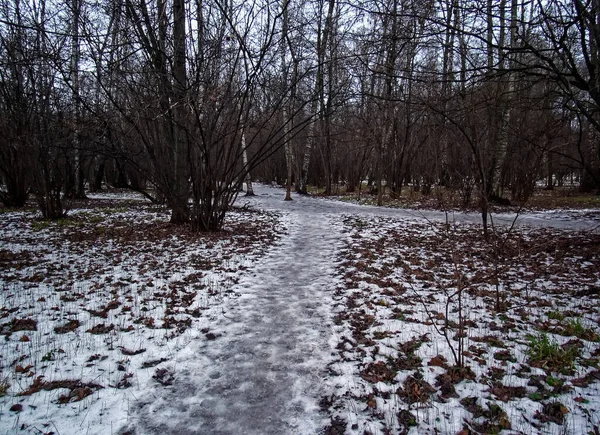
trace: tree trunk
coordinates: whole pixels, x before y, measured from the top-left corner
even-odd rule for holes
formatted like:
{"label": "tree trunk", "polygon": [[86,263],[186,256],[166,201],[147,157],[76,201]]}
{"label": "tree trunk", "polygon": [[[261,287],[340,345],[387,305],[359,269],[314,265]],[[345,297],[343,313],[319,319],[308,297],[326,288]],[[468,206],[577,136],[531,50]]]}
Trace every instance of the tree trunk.
{"label": "tree trunk", "polygon": [[171,218],[171,223],[180,224],[188,222],[190,217],[188,202],[189,198],[188,180],[189,176],[188,166],[186,160],[188,155],[186,130],[187,126],[186,119],[187,115],[186,104],[187,75],[186,70],[185,17],[185,0],[173,0],[173,37],[174,45],[173,68],[173,90],[175,105],[173,112],[174,147],[173,152],[173,187],[174,191],[171,200],[172,213]]}
{"label": "tree trunk", "polygon": [[71,57],[71,72],[74,114],[73,117],[73,149],[74,163],[73,167],[74,183],[72,187],[72,191],[67,193],[73,198],[82,199],[86,198],[84,187],[85,176],[84,173],[84,155],[81,144],[81,108],[80,85],[79,69],[80,53],[80,44],[79,37],[81,8],[82,0],[72,0],[72,34]]}
{"label": "tree trunk", "polygon": [[[314,95],[309,115],[314,118],[318,116],[321,121],[322,119],[324,107],[324,67],[328,43],[332,29],[333,14],[335,9],[335,0],[328,0],[328,8],[324,27],[321,22],[322,14],[319,10],[319,20],[317,34],[317,67],[315,81]],[[314,142],[315,126],[314,128],[315,119],[313,119],[309,127],[302,165],[297,190],[300,193],[307,194],[307,189],[308,173]]]}
{"label": "tree trunk", "polygon": [[248,168],[248,159],[246,142],[245,131],[242,127],[241,143],[242,147],[242,156],[245,175],[246,191],[246,196],[256,196],[253,190],[251,174]]}
{"label": "tree trunk", "polygon": [[293,158],[293,151],[291,147],[290,136],[290,122],[288,108],[289,103],[288,96],[288,73],[287,56],[288,22],[288,12],[289,0],[282,0],[282,32],[279,49],[280,49],[281,64],[282,78],[281,82],[282,90],[282,113],[284,149],[287,175],[285,184],[286,188],[285,201],[292,201],[291,190],[294,163]]}
{"label": "tree trunk", "polygon": [[104,179],[106,159],[106,156],[96,157],[97,163],[94,169],[93,179],[90,185],[90,190],[93,192],[98,192],[102,190],[102,183]]}

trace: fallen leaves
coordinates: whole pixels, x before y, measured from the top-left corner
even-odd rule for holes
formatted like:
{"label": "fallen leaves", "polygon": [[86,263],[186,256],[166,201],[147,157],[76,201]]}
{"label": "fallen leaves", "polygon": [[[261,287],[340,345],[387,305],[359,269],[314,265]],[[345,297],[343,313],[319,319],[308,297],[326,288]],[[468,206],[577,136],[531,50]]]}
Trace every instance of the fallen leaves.
{"label": "fallen leaves", "polygon": [[92,389],[86,386],[74,388],[67,394],[60,395],[57,402],[60,404],[63,404],[80,401],[94,392]]}
{"label": "fallen leaves", "polygon": [[64,334],[76,330],[80,325],[81,324],[79,320],[75,319],[69,321],[63,325],[62,326],[58,326],[54,328],[54,332],[58,334]]}
{"label": "fallen leaves", "polygon": [[172,385],[175,379],[174,374],[169,370],[165,368],[159,368],[161,369],[156,369],[155,374],[151,377],[159,383],[164,386],[168,386]]}
{"label": "fallen leaves", "polygon": [[380,361],[373,363],[369,364],[361,373],[361,377],[366,380],[373,383],[382,382],[391,382],[395,377],[395,371],[390,368],[382,361]]}
{"label": "fallen leaves", "polygon": [[[600,236],[592,233],[578,233],[547,229],[520,229],[504,235],[499,228],[487,243],[471,225],[452,226],[378,218],[367,221],[348,217],[345,221],[348,233],[347,244],[341,255],[338,270],[340,281],[334,293],[338,306],[333,322],[341,332],[336,346],[340,359],[332,364],[334,376],[354,370],[353,382],[338,387],[338,396],[332,396],[332,409],[362,409],[352,403],[366,403],[367,412],[349,411],[360,422],[376,421],[382,433],[403,433],[413,424],[411,415],[399,411],[404,406],[422,407],[432,402],[454,404],[456,399],[474,416],[465,427],[477,433],[494,433],[510,429],[527,432],[538,426],[525,420],[517,411],[523,403],[538,404],[552,398],[571,397],[586,412],[592,412],[587,401],[572,390],[600,382],[596,370],[600,353],[596,344],[600,330],[600,310],[597,304],[597,272],[600,268]],[[560,420],[560,411],[549,407],[536,418],[543,424]],[[539,337],[540,329],[559,340],[530,342],[527,337]],[[480,404],[465,393],[470,390],[478,391],[484,401]],[[395,411],[402,430],[389,425]],[[585,367],[594,367],[587,374],[573,377]],[[394,389],[398,398],[389,399],[388,388]],[[433,431],[446,426],[425,426]],[[458,305],[459,283],[462,308]]]}
{"label": "fallen leaves", "polygon": [[2,334],[8,334],[20,331],[37,331],[37,321],[33,319],[29,318],[22,318],[20,319],[14,319],[9,322],[4,324],[0,326],[0,330]]}
{"label": "fallen leaves", "polygon": [[119,348],[121,349],[122,354],[129,356],[132,356],[141,354],[145,352],[146,350],[145,348],[141,348],[136,350],[131,350],[124,347]]}
{"label": "fallen leaves", "polygon": [[103,324],[98,324],[87,330],[86,332],[97,335],[104,334],[106,334],[115,329],[115,328],[114,324],[106,325],[102,323]]}
{"label": "fallen leaves", "polygon": [[542,411],[537,411],[534,417],[542,422],[552,422],[562,426],[564,422],[565,415],[570,411],[563,404],[557,401],[553,401],[543,405]]}
{"label": "fallen leaves", "polygon": [[417,375],[418,376],[409,376],[407,380],[404,382],[403,387],[398,389],[397,396],[404,398],[409,405],[416,403],[427,403],[431,398],[431,397],[437,390],[431,385]]}
{"label": "fallen leaves", "polygon": [[508,402],[510,400],[526,397],[527,395],[527,388],[523,387],[506,386],[500,383],[496,383],[489,389],[490,393],[500,400],[504,402]]}
{"label": "fallen leaves", "polygon": [[94,316],[106,319],[108,317],[108,313],[112,310],[114,310],[118,308],[121,304],[118,300],[111,300],[106,306],[99,310],[90,309],[86,309],[86,311],[90,313],[93,317]]}
{"label": "fallen leaves", "polygon": [[[43,376],[39,376],[34,379],[32,384],[25,390],[17,394],[19,396],[27,396],[43,390],[45,391],[49,391],[57,389],[69,389],[70,393],[65,396],[70,401],[75,401],[80,400],[89,395],[94,391],[105,388],[98,384],[89,382],[89,383],[82,382],[81,380],[66,380],[44,381]],[[59,397],[59,403],[66,403],[61,401]]]}

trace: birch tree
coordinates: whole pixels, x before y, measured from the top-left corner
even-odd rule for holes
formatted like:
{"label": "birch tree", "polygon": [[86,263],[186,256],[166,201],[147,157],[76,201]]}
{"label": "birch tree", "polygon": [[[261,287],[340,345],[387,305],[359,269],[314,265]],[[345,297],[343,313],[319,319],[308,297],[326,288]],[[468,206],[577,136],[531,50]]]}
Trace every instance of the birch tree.
{"label": "birch tree", "polygon": [[82,108],[81,99],[80,66],[81,51],[80,40],[80,26],[83,0],[71,0],[70,6],[71,20],[71,27],[70,31],[71,45],[69,78],[69,82],[72,93],[72,105],[73,109],[72,120],[72,167],[68,179],[69,183],[66,194],[74,198],[81,199],[86,198],[84,187],[85,178],[84,173],[84,154],[81,141]]}
{"label": "birch tree", "polygon": [[323,18],[324,1],[319,1],[318,18],[318,23],[316,39],[316,51],[315,82],[313,90],[312,102],[309,111],[309,116],[311,119],[308,129],[307,136],[297,188],[298,193],[307,194],[308,171],[315,143],[315,123],[316,119],[322,120],[325,96],[325,73],[327,50],[332,30],[336,1],[334,0],[327,0],[325,16]]}
{"label": "birch tree", "polygon": [[292,201],[291,190],[294,162],[294,156],[290,139],[290,129],[292,120],[290,116],[290,107],[288,101],[288,68],[287,53],[289,37],[289,0],[282,0],[281,13],[282,17],[281,28],[281,38],[279,43],[279,47],[281,59],[281,90],[283,103],[282,106],[282,122],[284,147],[286,167],[286,181],[285,186],[286,188],[285,201]]}

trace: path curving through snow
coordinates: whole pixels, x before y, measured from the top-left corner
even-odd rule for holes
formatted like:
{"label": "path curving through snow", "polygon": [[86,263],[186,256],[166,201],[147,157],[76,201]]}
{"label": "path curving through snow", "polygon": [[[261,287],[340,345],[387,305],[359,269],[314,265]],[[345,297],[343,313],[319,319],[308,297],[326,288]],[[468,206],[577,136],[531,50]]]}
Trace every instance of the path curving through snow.
{"label": "path curving through snow", "polygon": [[[330,418],[319,410],[319,398],[326,394],[327,365],[335,356],[329,342],[332,332],[331,296],[336,285],[335,266],[344,238],[340,232],[343,215],[384,216],[421,221],[425,219],[435,221],[446,220],[446,214],[439,212],[368,207],[343,202],[295,196],[293,202],[283,202],[283,189],[257,186],[257,198],[239,198],[238,203],[282,213],[287,231],[262,259],[246,272],[234,290],[240,296],[227,301],[223,314],[214,325],[216,339],[195,341],[176,355],[174,366],[175,380],[171,386],[159,390],[151,397],[139,398],[133,409],[131,424],[137,434],[264,434],[317,434],[328,424]],[[598,229],[598,219],[576,219],[539,213],[519,216],[518,224],[575,229]],[[448,218],[458,222],[479,223],[479,215],[474,213],[452,213]],[[515,217],[510,215],[498,215],[496,222],[509,225]]]}
{"label": "path curving through snow", "polygon": [[334,264],[342,238],[334,221],[338,218],[319,205],[323,202],[304,198],[285,203],[277,190],[250,200],[259,208],[283,210],[286,233],[260,262],[247,272],[233,290],[241,295],[229,301],[224,313],[215,326],[216,339],[189,346],[182,356],[178,354],[173,385],[158,391],[156,397],[142,398],[134,413],[135,434],[315,434],[328,423],[328,416],[321,413],[318,402],[324,385],[326,367],[333,354],[327,342],[331,334],[330,305],[335,273]]}

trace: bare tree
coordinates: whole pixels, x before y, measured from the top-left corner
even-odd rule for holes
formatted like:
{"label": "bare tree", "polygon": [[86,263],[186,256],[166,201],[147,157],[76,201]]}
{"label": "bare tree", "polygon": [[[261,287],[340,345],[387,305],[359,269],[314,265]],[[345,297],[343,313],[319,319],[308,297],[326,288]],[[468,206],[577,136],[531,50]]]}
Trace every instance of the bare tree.
{"label": "bare tree", "polygon": [[[572,0],[565,2],[554,0],[546,2],[537,1],[532,4],[532,12],[523,26],[515,28],[516,36],[520,43],[520,47],[511,47],[511,55],[514,60],[513,70],[529,75],[548,77],[559,86],[570,109],[592,126],[596,131],[600,131],[600,3],[596,0]],[[595,155],[591,156],[592,160],[585,160],[585,174],[590,180],[589,186],[600,190],[600,144],[597,144]]]}
{"label": "bare tree", "polygon": [[10,2],[3,2],[1,10],[2,16],[2,21],[14,25],[5,25],[3,30],[0,34],[0,54],[1,58],[0,77],[0,127],[1,131],[0,148],[0,200],[6,207],[22,207],[27,200],[31,183],[30,169],[33,150],[31,132],[34,113],[34,109],[28,100],[27,88],[30,84],[27,79],[28,75],[28,65],[32,60],[33,53],[26,46],[26,36],[21,13],[21,1],[16,1],[11,11]]}

